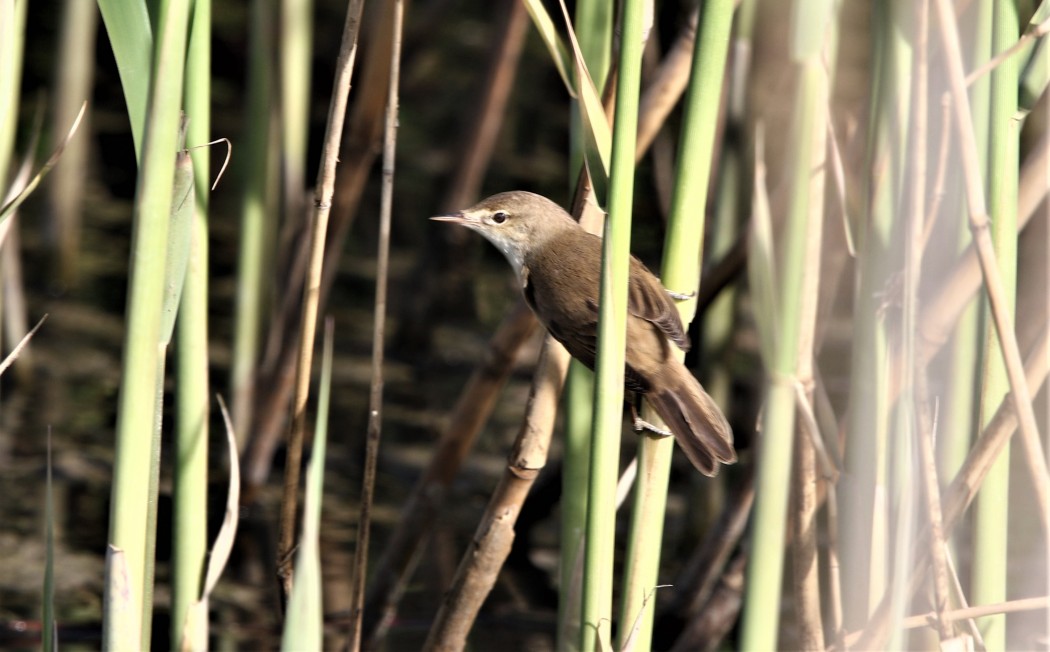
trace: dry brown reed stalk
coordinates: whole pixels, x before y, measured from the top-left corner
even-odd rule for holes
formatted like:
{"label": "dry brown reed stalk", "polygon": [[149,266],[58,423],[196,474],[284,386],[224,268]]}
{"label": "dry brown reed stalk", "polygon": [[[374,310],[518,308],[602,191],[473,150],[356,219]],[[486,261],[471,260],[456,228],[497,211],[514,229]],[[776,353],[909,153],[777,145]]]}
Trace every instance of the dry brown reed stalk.
{"label": "dry brown reed stalk", "polygon": [[647,150],[666,121],[667,117],[679,101],[688,83],[696,37],[699,15],[699,7],[695,7],[692,11],[687,21],[675,39],[668,52],[650,80],[640,101],[637,140],[638,159]]}
{"label": "dry brown reed stalk", "polygon": [[729,562],[724,572],[718,576],[718,582],[703,610],[690,619],[686,627],[671,649],[675,652],[690,652],[716,650],[735,625],[742,606],[745,583],[745,571],[749,558],[749,550],[745,548],[739,551]]}
{"label": "dry brown reed stalk", "polygon": [[417,559],[424,538],[436,520],[446,492],[495,405],[496,399],[511,371],[519,349],[535,330],[537,322],[523,299],[519,300],[499,325],[482,360],[472,374],[452,411],[450,420],[436,445],[430,462],[401,511],[402,517],[387,543],[384,553],[374,570],[365,605],[364,636],[371,641],[382,638]]}
{"label": "dry brown reed stalk", "polygon": [[[947,539],[976,495],[981,483],[995,460],[1018,426],[1015,403],[1010,396],[1006,396],[968,454],[966,459],[942,498],[943,538]],[[855,649],[875,649],[883,646],[889,622],[890,597],[887,593],[873,612],[863,632],[847,637]],[[1031,349],[1025,366],[1027,383],[1035,392],[1040,390],[1050,368],[1050,334],[1044,331]],[[913,595],[921,584],[927,570],[930,532],[926,530],[916,540],[914,566],[906,595]]]}
{"label": "dry brown reed stalk", "polygon": [[373,348],[369,407],[358,532],[354,555],[351,594],[349,651],[356,652],[360,649],[365,586],[367,570],[372,508],[374,496],[380,437],[383,394],[383,370],[391,221],[396,150],[396,135],[398,120],[398,93],[400,77],[404,5],[402,0],[395,0],[391,41],[390,72],[384,133],[382,181],[373,338]]}
{"label": "dry brown reed stalk", "polygon": [[514,528],[523,504],[534,481],[546,464],[560,397],[570,357],[565,349],[548,335],[545,339],[533,381],[524,419],[499,485],[494,492],[468,549],[462,559],[451,586],[443,600],[425,645],[425,650],[459,650],[464,648],[469,632],[484,601],[488,596],[509,553],[515,537]]}
{"label": "dry brown reed stalk", "polygon": [[349,0],[328,114],[320,168],[317,180],[311,229],[310,264],[303,298],[292,421],[287,443],[287,457],[281,506],[280,529],[277,553],[277,573],[283,592],[282,602],[286,602],[291,589],[298,492],[307,402],[309,391],[317,316],[320,299],[320,287],[328,220],[334,192],[336,170],[350,86],[357,50],[357,44],[363,0]]}
{"label": "dry brown reed stalk", "polygon": [[754,468],[752,464],[741,468],[742,475],[733,477],[735,481],[718,519],[705,535],[703,541],[695,550],[676,582],[674,598],[669,611],[688,621],[697,620],[712,599],[719,580],[746,530],[754,500]]}
{"label": "dry brown reed stalk", "polygon": [[[364,59],[365,66],[343,140],[339,156],[341,169],[332,203],[331,235],[327,237],[320,291],[320,310],[325,305],[338,268],[338,261],[372,166],[379,152],[389,73],[390,30],[393,17],[391,3],[383,3],[369,27],[375,38],[371,39]],[[245,454],[246,502],[251,501],[257,488],[265,483],[270,471],[275,451],[280,443],[294,382],[295,348],[302,276],[293,272],[289,276],[289,283],[281,290],[286,302],[274,320],[277,324],[268,344],[266,358],[269,362],[256,405],[255,427],[251,442]],[[292,269],[305,269],[307,249],[304,245],[293,256],[301,256],[303,263],[293,262]]]}
{"label": "dry brown reed stalk", "polygon": [[956,125],[960,139],[970,225],[980,262],[985,288],[1008,375],[1012,398],[1016,405],[1024,454],[1023,458],[1037,488],[1036,495],[1042,516],[1043,534],[1050,535],[1047,519],[1050,508],[1050,480],[1032,403],[1032,395],[1026,382],[1023,364],[1004,290],[989,232],[989,222],[975,136],[964,77],[964,66],[954,12],[949,0],[936,0],[938,23],[947,64]]}

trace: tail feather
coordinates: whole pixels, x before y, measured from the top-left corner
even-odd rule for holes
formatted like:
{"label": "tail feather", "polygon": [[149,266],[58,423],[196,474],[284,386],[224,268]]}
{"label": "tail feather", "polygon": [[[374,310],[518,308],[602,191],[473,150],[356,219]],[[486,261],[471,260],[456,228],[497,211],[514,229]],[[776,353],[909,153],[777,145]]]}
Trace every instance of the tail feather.
{"label": "tail feather", "polygon": [[720,464],[729,464],[736,461],[731,428],[718,406],[686,369],[682,367],[684,374],[675,374],[675,380],[647,394],[646,398],[674,434],[679,445],[692,463],[702,474],[709,476],[717,475]]}

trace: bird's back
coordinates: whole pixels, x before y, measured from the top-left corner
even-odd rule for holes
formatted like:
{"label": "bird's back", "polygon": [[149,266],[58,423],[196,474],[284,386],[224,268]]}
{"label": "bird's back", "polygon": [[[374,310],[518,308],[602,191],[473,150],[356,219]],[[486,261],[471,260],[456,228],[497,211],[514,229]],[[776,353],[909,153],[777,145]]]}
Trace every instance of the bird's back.
{"label": "bird's back", "polygon": [[[595,359],[600,282],[601,238],[580,229],[571,229],[559,235],[556,246],[538,247],[526,258],[523,293],[530,306],[550,333],[565,346],[571,355],[593,370]],[[668,337],[684,349],[688,346],[676,308],[657,279],[638,261],[632,257],[627,324],[627,384],[632,391],[646,392],[653,365],[663,364],[671,354]]]}

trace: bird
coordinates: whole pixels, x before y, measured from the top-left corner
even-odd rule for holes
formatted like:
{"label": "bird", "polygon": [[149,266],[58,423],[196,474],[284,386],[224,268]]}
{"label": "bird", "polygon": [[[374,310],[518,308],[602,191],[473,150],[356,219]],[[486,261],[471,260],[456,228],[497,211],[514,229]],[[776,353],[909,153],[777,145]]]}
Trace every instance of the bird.
{"label": "bird", "polygon": [[[460,225],[479,233],[504,254],[513,269],[527,304],[551,336],[563,345],[571,355],[593,371],[596,356],[602,249],[602,238],[586,231],[558,204],[536,193],[512,191],[495,194],[462,211],[434,216],[429,219]],[[695,468],[706,476],[716,476],[721,465],[736,462],[732,431],[722,411],[684,364],[674,356],[672,346],[686,352],[690,345],[673,297],[656,276],[632,254],[629,275],[625,389],[645,398],[671,431],[656,428],[635,416],[635,428],[673,436]]]}

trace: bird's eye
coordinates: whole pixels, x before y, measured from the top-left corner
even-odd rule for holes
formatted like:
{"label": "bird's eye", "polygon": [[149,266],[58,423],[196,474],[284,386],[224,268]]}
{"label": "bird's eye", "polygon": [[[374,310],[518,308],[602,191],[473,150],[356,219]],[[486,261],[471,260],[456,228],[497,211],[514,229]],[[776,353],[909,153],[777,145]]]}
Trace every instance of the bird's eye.
{"label": "bird's eye", "polygon": [[499,211],[493,214],[492,219],[496,224],[502,224],[508,219],[508,215],[505,211]]}

